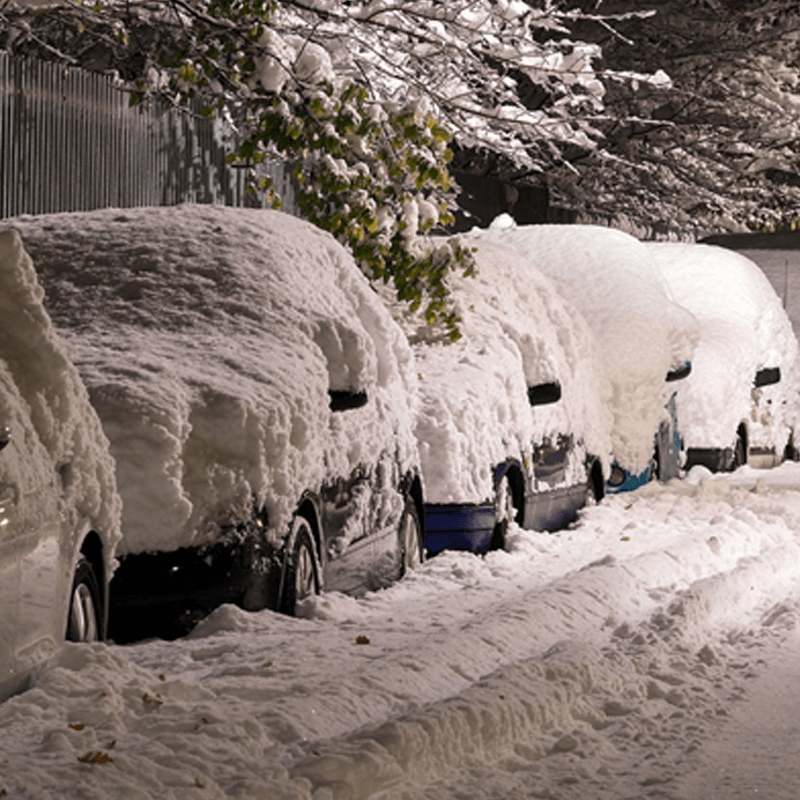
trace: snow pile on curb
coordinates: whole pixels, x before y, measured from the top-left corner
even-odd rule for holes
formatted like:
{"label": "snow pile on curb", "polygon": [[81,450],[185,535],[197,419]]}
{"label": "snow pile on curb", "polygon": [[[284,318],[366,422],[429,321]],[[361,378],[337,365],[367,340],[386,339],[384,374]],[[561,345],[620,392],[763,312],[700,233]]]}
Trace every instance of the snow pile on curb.
{"label": "snow pile on curb", "polygon": [[565,796],[613,800],[648,785],[668,786],[684,771],[700,741],[733,709],[771,642],[779,643],[797,619],[796,577],[800,569],[800,492],[800,465],[788,463],[768,475],[745,468],[723,479],[696,467],[686,483],[654,484],[584,511],[576,526],[552,536],[514,529],[510,552],[496,551],[481,559],[466,553],[443,553],[391,588],[357,599],[334,594],[315,599],[309,620],[222,606],[183,641],[65,647],[40,674],[36,687],[0,706],[0,789],[21,800],[88,797],[100,800],[213,797],[235,800],[343,800],[525,796],[532,786],[545,795],[573,787]]}

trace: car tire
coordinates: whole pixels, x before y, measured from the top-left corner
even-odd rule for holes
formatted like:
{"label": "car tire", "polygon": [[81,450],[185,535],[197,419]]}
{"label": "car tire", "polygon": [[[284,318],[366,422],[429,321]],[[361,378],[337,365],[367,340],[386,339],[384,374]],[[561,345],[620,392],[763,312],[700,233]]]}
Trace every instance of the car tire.
{"label": "car tire", "polygon": [[102,606],[100,589],[96,574],[90,562],[84,558],[80,558],[76,566],[71,590],[67,626],[65,637],[67,641],[78,642],[85,642],[98,641],[101,637],[101,612]]}
{"label": "car tire", "polygon": [[489,546],[489,550],[496,550],[505,549],[509,519],[517,519],[517,509],[514,504],[513,489],[508,474],[504,474],[498,482],[497,486],[495,502],[496,522]]}
{"label": "car tire", "polygon": [[401,577],[420,566],[424,559],[424,547],[422,529],[416,504],[412,498],[407,496],[399,527],[399,535],[401,554]]}
{"label": "car tire", "polygon": [[296,616],[298,604],[307,598],[320,592],[319,574],[314,535],[310,523],[305,517],[299,515],[293,520],[290,538],[291,548],[286,553],[280,610],[290,616]]}

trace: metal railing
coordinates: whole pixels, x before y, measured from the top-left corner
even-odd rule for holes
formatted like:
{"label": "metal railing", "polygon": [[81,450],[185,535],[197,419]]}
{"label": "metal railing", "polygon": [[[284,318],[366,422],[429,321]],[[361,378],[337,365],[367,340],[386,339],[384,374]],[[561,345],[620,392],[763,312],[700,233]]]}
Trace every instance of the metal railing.
{"label": "metal railing", "polygon": [[[168,205],[189,202],[242,206],[260,204],[247,190],[245,172],[226,163],[225,157],[233,148],[232,132],[220,122],[193,114],[186,109],[166,108],[155,103],[131,108],[128,94],[109,76],[53,63],[15,57],[0,51],[0,218],[19,215],[150,205]],[[284,198],[284,210],[294,212],[292,186],[281,162],[266,167]]]}

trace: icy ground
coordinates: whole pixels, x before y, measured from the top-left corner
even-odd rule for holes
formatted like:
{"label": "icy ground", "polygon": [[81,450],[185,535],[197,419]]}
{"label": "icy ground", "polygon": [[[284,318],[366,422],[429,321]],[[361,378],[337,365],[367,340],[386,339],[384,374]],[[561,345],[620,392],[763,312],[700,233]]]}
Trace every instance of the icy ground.
{"label": "icy ground", "polygon": [[313,601],[304,620],[223,607],[184,640],[131,645],[67,645],[42,672],[35,687],[0,706],[0,796],[22,800],[188,800],[214,798],[257,800],[371,798],[613,800],[649,798],[736,800],[756,796],[785,800],[798,796],[795,763],[798,729],[790,705],[798,675],[800,592],[800,464],[787,464],[765,473],[743,468],[730,477],[712,476],[698,467],[682,482],[649,486],[586,510],[574,528],[552,535],[515,531],[511,551],[481,557],[444,553],[389,590],[361,598],[326,595]]}

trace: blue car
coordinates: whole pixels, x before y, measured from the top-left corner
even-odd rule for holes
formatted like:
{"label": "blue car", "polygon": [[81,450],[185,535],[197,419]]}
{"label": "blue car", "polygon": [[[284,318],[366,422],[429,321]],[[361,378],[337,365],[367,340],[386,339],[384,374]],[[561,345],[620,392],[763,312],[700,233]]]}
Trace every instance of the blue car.
{"label": "blue car", "polygon": [[552,283],[519,254],[492,242],[480,242],[468,236],[458,240],[474,250],[478,274],[467,279],[452,275],[448,284],[459,315],[461,338],[453,343],[403,308],[396,312],[414,348],[420,398],[415,427],[425,493],[425,545],[429,554],[451,549],[479,552],[505,547],[510,526],[552,532],[570,524],[588,499],[599,501],[603,496],[610,451],[609,387],[598,367],[596,343],[582,317],[559,295]]}
{"label": "blue car", "polygon": [[[600,363],[613,389],[611,404],[613,465],[605,488],[609,492],[630,491],[647,482],[656,471],[663,478],[677,472],[677,455],[680,451],[674,409],[670,412],[664,377],[679,379],[679,366],[692,361],[697,335],[697,320],[673,297],[666,279],[645,243],[622,231],[593,225],[516,225],[512,219],[500,217],[480,238],[494,240],[526,256],[533,265],[554,281],[559,292],[582,314],[598,343]],[[683,421],[679,392],[677,411]]]}
{"label": "blue car", "polygon": [[[612,465],[606,485],[606,493],[615,494],[633,491],[653,480],[666,481],[679,476],[682,464],[683,454],[683,441],[680,433],[678,415],[677,390],[673,390],[665,406],[666,416],[661,422],[655,436],[653,455],[643,471],[633,474],[615,461]],[[685,379],[691,373],[691,362],[686,361],[681,367],[669,372],[666,379],[668,384]]]}

